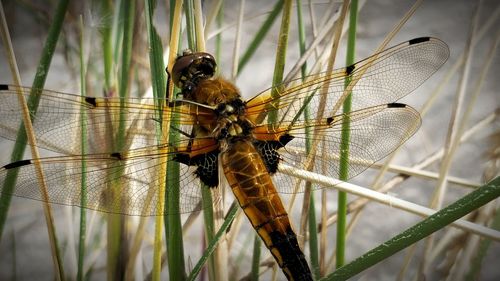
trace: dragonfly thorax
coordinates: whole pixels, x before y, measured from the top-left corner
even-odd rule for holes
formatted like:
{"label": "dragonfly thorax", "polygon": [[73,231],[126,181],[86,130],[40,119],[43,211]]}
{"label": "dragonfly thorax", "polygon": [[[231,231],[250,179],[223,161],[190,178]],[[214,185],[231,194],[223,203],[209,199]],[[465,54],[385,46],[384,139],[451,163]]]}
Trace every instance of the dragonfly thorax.
{"label": "dragonfly thorax", "polygon": [[240,98],[236,98],[227,102],[221,103],[216,107],[215,112],[217,116],[217,125],[213,132],[214,137],[219,140],[225,139],[229,139],[246,137],[250,135],[250,131],[252,127],[251,123],[245,118],[245,104]]}

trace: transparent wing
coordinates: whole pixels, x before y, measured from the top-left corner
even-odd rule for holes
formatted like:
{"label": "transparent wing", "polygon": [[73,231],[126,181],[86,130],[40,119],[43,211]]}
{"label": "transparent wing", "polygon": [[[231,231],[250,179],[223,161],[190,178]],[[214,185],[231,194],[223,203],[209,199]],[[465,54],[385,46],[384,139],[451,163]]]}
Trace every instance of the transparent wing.
{"label": "transparent wing", "polygon": [[[339,178],[339,169],[342,131],[347,130],[341,127],[347,117],[350,121],[349,138],[348,179],[356,176],[365,170],[374,163],[388,155],[412,136],[417,130],[420,124],[420,117],[418,112],[409,106],[397,103],[377,106],[354,111],[347,115],[339,115],[321,120],[316,120],[304,123],[297,123],[292,127],[282,131],[275,130],[272,134],[282,134],[286,131],[294,137],[286,146],[279,151],[283,162],[296,168],[308,170],[335,178]],[[296,180],[278,172],[275,181],[280,183],[277,188],[283,193],[303,192],[304,185],[295,186]],[[308,141],[311,149],[308,155],[306,148]],[[306,134],[306,128],[310,129]]]}
{"label": "transparent wing", "polygon": [[[165,172],[173,154],[168,152],[168,146],[164,145],[131,150],[123,153],[77,155],[52,157],[14,162],[0,168],[0,191],[5,194],[59,204],[83,207],[104,212],[143,216],[158,215],[162,213],[158,199],[166,194],[160,194],[160,187],[165,185]],[[199,181],[189,167],[181,164],[180,183],[180,213],[192,212],[201,209],[200,201],[201,194]],[[40,179],[37,175],[36,165],[41,168],[47,192],[47,197],[42,197]],[[14,187],[10,183],[9,177],[17,173],[17,182]],[[82,202],[82,194],[86,195]],[[172,191],[167,189],[167,193]]]}
{"label": "transparent wing", "polygon": [[[190,139],[192,125],[213,122],[214,114],[210,109],[189,103],[177,102],[175,107],[168,107],[172,115],[164,115],[161,121],[170,123],[172,128],[182,131],[178,140],[169,140],[168,144],[158,144],[157,130],[160,120],[152,100],[83,97],[46,90],[37,91],[33,89],[8,85],[0,85],[0,137],[16,141],[22,118],[17,94],[21,92],[28,101],[31,91],[38,102],[37,109],[30,112],[37,141],[37,146],[63,154],[63,156],[13,162],[0,168],[0,192],[4,195],[11,195],[66,205],[78,206],[99,211],[132,215],[157,215],[161,213],[158,203],[159,187],[164,184],[166,164],[171,160],[174,153],[202,153],[218,148],[215,140],[208,138]],[[193,169],[181,164],[180,212],[184,213],[200,209],[200,186]],[[120,114],[124,115],[123,122],[127,141],[122,149],[115,148],[114,139],[120,123]],[[48,198],[40,196],[40,184],[35,165],[40,165],[46,183]],[[88,143],[85,151],[81,150],[82,133]],[[17,183],[12,185],[9,178],[17,173]],[[82,186],[85,187],[86,200],[81,202]]]}
{"label": "transparent wing", "polygon": [[[270,123],[274,126],[281,126],[290,122],[304,120],[304,113],[306,104],[308,117],[312,119],[331,116],[341,112],[331,112],[344,94],[346,76],[352,81],[357,81],[352,90],[352,111],[374,106],[394,102],[413,91],[442,66],[449,56],[449,47],[439,39],[426,37],[411,40],[392,47],[345,68],[339,69],[330,74],[323,73],[307,77],[304,82],[300,79],[295,80],[286,85],[275,88],[276,92],[274,96],[271,95],[271,89],[261,93],[247,102],[247,116],[258,124],[265,124]],[[266,115],[271,111],[276,111],[277,121],[271,122],[265,119]],[[328,85],[327,91],[321,91],[321,86]],[[326,109],[323,116],[319,116],[322,108]]]}
{"label": "transparent wing", "polygon": [[[136,99],[104,98],[84,97],[47,90],[40,90],[10,85],[0,85],[0,137],[15,141],[23,118],[18,93],[22,93],[30,104],[37,104],[36,108],[30,111],[34,130],[37,140],[37,146],[64,154],[73,155],[82,154],[80,146],[83,127],[89,149],[86,153],[100,153],[113,152],[115,135],[122,121],[126,137],[137,148],[148,146],[157,143],[157,130],[160,120],[153,99]],[[167,114],[162,117],[162,122],[183,125],[202,124],[206,122],[213,122],[213,112],[209,109],[192,104],[180,102],[176,107],[168,107],[172,112],[171,118],[166,118]],[[82,112],[86,116],[82,120]],[[124,117],[120,120],[120,113]]]}
{"label": "transparent wing", "polygon": [[[342,131],[349,130],[349,150],[348,179],[356,176],[375,162],[385,157],[412,136],[420,124],[420,115],[410,106],[394,102],[414,90],[433,74],[448,58],[449,50],[446,44],[438,39],[426,37],[411,40],[392,47],[345,68],[339,69],[330,74],[324,73],[306,78],[304,82],[300,79],[264,92],[249,100],[247,113],[249,119],[260,125],[255,130],[255,138],[262,140],[279,140],[280,136],[288,134],[294,137],[280,152],[283,162],[289,165],[337,178],[339,174],[340,147]],[[336,107],[344,94],[346,78],[354,83],[351,93],[352,99],[351,113],[341,114],[342,107]],[[303,187],[295,187],[295,180],[277,172],[277,182],[281,182],[278,188],[285,193],[302,191]],[[350,120],[350,129],[342,128],[343,120]],[[272,112],[276,113],[274,119],[268,118]],[[306,147],[313,151],[308,154]],[[272,90],[276,91],[275,95],[270,94]]]}

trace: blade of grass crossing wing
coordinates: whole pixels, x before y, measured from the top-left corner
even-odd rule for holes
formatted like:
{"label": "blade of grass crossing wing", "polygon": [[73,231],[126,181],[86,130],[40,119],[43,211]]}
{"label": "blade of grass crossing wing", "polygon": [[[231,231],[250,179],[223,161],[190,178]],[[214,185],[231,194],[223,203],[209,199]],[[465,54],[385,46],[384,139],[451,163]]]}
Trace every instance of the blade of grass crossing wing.
{"label": "blade of grass crossing wing", "polygon": [[[169,278],[172,280],[184,280],[186,275],[184,259],[184,255],[182,229],[179,207],[179,192],[180,186],[179,182],[180,176],[179,177],[180,170],[179,163],[169,160],[166,166],[165,181],[166,191],[165,189],[166,212],[164,219],[166,238],[166,243],[168,260]],[[171,71],[177,52],[180,42],[179,37],[181,33],[182,13],[182,7],[183,1],[170,1],[170,6],[173,11],[171,15],[169,66],[169,71]],[[179,134],[177,130],[170,130],[171,127],[178,127],[179,124],[175,122],[168,124],[162,123],[162,135],[169,137],[165,141],[174,142],[179,138]],[[168,99],[172,101],[178,92],[178,89],[173,87],[173,82],[169,80],[169,87]],[[169,110],[164,114],[171,115],[176,114]],[[173,120],[179,120],[174,116],[166,116]]]}
{"label": "blade of grass crossing wing", "polygon": [[[209,187],[202,183],[201,182],[202,196],[202,201],[204,205],[203,215],[205,230],[205,237],[208,244],[212,242],[215,236],[215,231],[218,227],[217,220],[220,218],[216,215],[218,211],[223,212],[223,204],[214,206],[213,203],[212,193]],[[203,23],[203,19],[204,17],[202,13],[201,2],[200,0],[193,0],[193,5],[188,8],[189,14],[193,14],[193,21],[194,25],[192,27],[194,32],[188,33],[196,37],[194,40],[188,40],[188,42],[194,41],[197,45],[193,46],[189,46],[192,50],[201,51],[205,51],[205,43]],[[224,253],[224,249],[221,247],[217,247],[212,255],[208,258],[208,268],[209,280],[227,280],[227,270],[225,270],[228,261],[223,259]]]}
{"label": "blade of grass crossing wing", "polygon": [[[282,89],[282,83],[286,58],[287,49],[288,45],[288,39],[289,33],[292,2],[291,0],[285,0],[284,3],[282,19],[280,30],[278,37],[277,48],[273,78],[271,95],[276,98]],[[277,120],[277,110],[270,110],[268,117],[268,123],[271,124],[275,123]],[[278,104],[273,104],[273,108],[278,108]]]}
{"label": "blade of grass crossing wing", "polygon": [[[153,95],[155,100],[157,119],[161,121],[157,124],[157,130],[158,142],[161,142],[161,133],[163,110],[164,104],[158,101],[163,100],[165,91],[166,84],[163,59],[163,50],[161,40],[153,24],[154,3],[150,0],[145,1],[145,11],[146,25],[148,37],[148,41],[150,48],[149,58],[150,60]],[[153,259],[152,280],[160,280],[161,272],[162,239],[163,222],[163,218],[159,213],[155,218],[155,229],[153,255]],[[163,213],[165,202],[165,184],[160,184],[158,191],[159,205],[158,209]],[[162,177],[164,175],[158,175]]]}
{"label": "blade of grass crossing wing", "polygon": [[[278,36],[277,49],[276,54],[275,65],[272,84],[272,90],[271,95],[275,97],[282,90],[282,86],[277,86],[282,84],[284,69],[286,58],[286,53],[288,45],[288,40],[292,7],[292,0],[285,0],[284,2],[282,18],[279,35]],[[270,126],[277,121],[277,114],[276,110],[270,110],[268,117],[268,123]],[[272,107],[277,108],[278,104],[273,104]],[[259,257],[255,256],[253,262],[256,263],[255,259]],[[279,6],[277,4],[275,7]]]}
{"label": "blade of grass crossing wing", "polygon": [[[82,281],[84,278],[83,265],[85,254],[86,221],[86,210],[83,206],[87,206],[86,173],[86,163],[85,156],[87,149],[87,142],[86,113],[82,108],[80,112],[80,120],[81,136],[80,134],[81,141],[82,163],[80,204],[82,208],[80,208],[80,219],[79,242],[78,254],[77,277],[77,281]],[[85,80],[86,70],[84,58],[84,28],[82,15],[80,17],[80,84],[82,98],[86,97],[86,87]]]}
{"label": "blade of grass crossing wing", "polygon": [[[309,209],[308,216],[309,244],[311,268],[315,278],[320,278],[318,248],[316,220],[314,196],[309,196]],[[298,26],[299,44],[299,51],[301,56],[305,53],[306,49],[305,40],[305,33],[302,12],[302,0],[297,0],[296,2]],[[306,136],[306,144],[305,142],[307,156],[311,151],[311,131],[309,126],[306,126],[305,130]],[[303,103],[303,110],[304,118],[307,123],[310,118],[309,107],[309,98]],[[304,63],[301,68],[301,73],[303,79],[306,75],[307,67],[306,63]],[[311,183],[307,182],[305,187],[310,189]],[[302,113],[298,112],[297,117]],[[307,198],[303,199],[307,201]]]}
{"label": "blade of grass crossing wing", "polygon": [[[135,1],[130,2],[122,1],[123,9],[123,17],[120,22],[123,33],[120,71],[119,78],[119,87],[118,91],[120,99],[120,106],[118,130],[114,139],[114,151],[119,152],[124,149],[126,133],[125,123],[126,119],[125,99],[128,95],[129,89],[129,78],[132,49],[134,20],[135,16]],[[121,245],[124,240],[124,227],[125,219],[122,215],[109,213],[108,216],[107,233],[108,237],[107,242],[107,266],[108,280],[121,280],[125,271],[126,265],[125,254]],[[111,185],[109,191],[111,200],[118,200],[122,188],[116,179]],[[124,167],[112,167],[109,170],[115,179],[121,178],[116,176],[124,173]],[[118,210],[123,207],[120,201],[115,202],[119,205]]]}
{"label": "blade of grass crossing wing", "polygon": [[[336,248],[336,268],[343,266],[345,259],[346,220],[347,218],[347,195],[345,192],[339,191],[338,196],[338,212]],[[349,147],[350,133],[350,118],[344,118],[342,123],[341,144],[340,158],[339,177],[340,180],[347,180],[348,176]],[[357,21],[358,1],[356,0],[351,1],[350,11],[349,28],[347,48],[346,65],[350,65],[354,63],[355,51],[356,25]],[[343,113],[345,114],[351,112],[351,94],[349,94],[345,99],[343,103]],[[347,77],[346,79],[345,86],[349,85],[350,81]]]}

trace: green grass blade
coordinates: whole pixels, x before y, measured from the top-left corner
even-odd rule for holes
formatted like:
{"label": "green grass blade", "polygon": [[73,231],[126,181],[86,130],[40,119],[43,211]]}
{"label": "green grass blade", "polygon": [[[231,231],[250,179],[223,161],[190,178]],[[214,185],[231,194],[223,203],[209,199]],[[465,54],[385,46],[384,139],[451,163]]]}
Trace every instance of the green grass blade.
{"label": "green grass blade", "polygon": [[[180,168],[179,163],[172,161],[168,161],[166,169],[165,190],[166,214],[164,218],[169,275],[170,280],[184,280],[186,276],[184,257],[184,251],[180,213],[180,204],[179,200],[180,194]],[[171,11],[174,11],[171,15],[170,36],[170,54],[169,69],[171,70],[172,65],[175,58],[179,43],[179,37],[181,30],[180,26],[182,21],[182,2],[178,1],[170,1]],[[178,116],[174,116],[175,113],[170,112],[171,116],[170,120],[178,120],[162,126],[164,136],[168,131],[168,141],[175,143],[180,137],[177,130],[170,130],[170,128],[179,128]],[[173,83],[169,82],[172,87],[168,97],[170,99],[174,99],[178,93],[178,89],[173,87]]]}
{"label": "green grass blade", "polygon": [[[315,200],[313,195],[313,191],[311,191],[308,216],[309,242],[310,258],[312,273],[317,280],[320,276],[319,255],[318,242],[318,233],[316,225]],[[301,56],[305,53],[306,49],[305,38],[305,33],[302,12],[302,0],[297,0],[296,8],[297,8],[298,29],[299,45],[299,51]],[[307,156],[311,151],[311,135],[312,133],[310,127],[306,126],[305,130],[306,136],[306,141],[305,143]],[[310,97],[304,101],[303,110],[304,118],[306,122],[310,119],[309,106]],[[307,65],[305,62],[301,68],[301,74],[303,79],[305,78],[307,71]],[[311,183],[305,183],[310,189]],[[296,119],[301,113],[298,113]],[[299,112],[303,109],[301,108]]]}
{"label": "green grass blade", "polygon": [[[202,196],[203,211],[204,225],[205,235],[207,243],[209,243],[214,239],[215,235],[215,226],[214,207],[212,198],[211,193],[208,186],[201,184]],[[210,256],[208,260],[208,268],[209,280],[216,280],[216,272],[217,268],[213,256]]]}
{"label": "green grass blade", "polygon": [[[180,183],[180,169],[179,164],[174,161],[169,161],[167,165],[166,186],[166,207],[167,213],[165,216],[166,233],[168,261],[169,267],[169,275],[172,280],[185,280],[185,270],[183,244],[182,229],[181,220],[179,212],[180,208]],[[169,137],[172,142],[177,142],[179,135],[171,131]],[[172,122],[171,125],[175,127],[179,126],[178,122]]]}
{"label": "green grass blade", "polygon": [[282,10],[284,2],[283,0],[276,1],[276,3],[271,12],[254,37],[246,50],[241,57],[238,66],[238,71],[237,75],[240,73],[252,57],[256,50],[263,40],[265,36],[271,28],[274,22],[278,17],[279,12]]}
{"label": "green grass blade", "polygon": [[[165,93],[166,83],[163,59],[163,50],[161,40],[153,24],[154,4],[152,0],[147,0],[145,3],[145,10],[146,26],[148,35],[150,68],[151,74],[153,94],[157,110],[157,120],[160,120],[157,127],[157,132],[158,141],[161,142],[161,129],[163,118],[163,103],[162,103]],[[161,272],[162,239],[162,231],[163,224],[161,215],[155,218],[155,229],[153,255],[153,259],[152,280],[160,280]],[[160,208],[164,209],[164,203],[165,185],[163,185],[158,194]]]}
{"label": "green grass blade", "polygon": [[184,8],[186,16],[186,26],[188,45],[191,50],[195,50],[196,43],[195,26],[194,20],[193,1],[191,0],[187,0],[189,1],[185,1],[185,5]]}
{"label": "green grass blade", "polygon": [[[125,99],[128,95],[129,89],[130,69],[132,49],[134,20],[135,14],[135,1],[129,2],[125,1],[123,4],[123,17],[120,22],[123,33],[120,71],[119,78],[119,87],[118,92],[121,99],[120,104],[119,123],[117,132],[114,141],[114,151],[121,151],[125,147],[126,130],[125,126],[126,122],[126,118]],[[126,261],[123,257],[125,256],[122,245],[124,232],[124,216],[117,214],[108,214],[107,235],[108,235],[107,250],[107,260],[108,280],[122,280],[126,265]],[[117,181],[110,186],[111,198],[120,198],[117,194],[121,191],[121,187]],[[123,167],[113,167],[109,171],[114,175],[125,173]],[[121,204],[121,202],[116,203]]]}
{"label": "green grass blade", "polygon": [[122,48],[121,63],[119,85],[119,89],[118,91],[120,99],[120,110],[118,134],[116,138],[116,145],[117,151],[123,150],[126,132],[125,125],[126,116],[125,103],[125,98],[127,98],[129,93],[129,88],[130,68],[132,52],[133,34],[135,11],[135,6],[134,1],[130,3],[124,4],[125,8],[123,22],[123,35]]}
{"label": "green grass blade", "polygon": [[237,203],[234,203],[230,208],[226,217],[221,227],[215,235],[213,240],[209,242],[209,244],[207,248],[200,259],[191,272],[187,279],[188,281],[192,281],[196,278],[206,262],[209,257],[210,257],[217,246],[218,242],[225,233],[229,227],[236,216],[239,207]]}
{"label": "green grass blade", "polygon": [[[292,4],[291,0],[284,1],[283,12],[279,35],[278,36],[277,49],[274,72],[273,74],[272,89],[271,95],[274,97],[277,97],[279,92],[281,92],[283,87],[282,84],[285,63],[288,44],[288,39],[289,33]],[[275,123],[277,119],[277,110],[270,110],[268,117],[268,123],[271,124]],[[273,108],[278,108],[278,104],[273,104]]]}
{"label": "green grass blade", "polygon": [[[108,19],[103,25],[99,27],[100,34],[101,34],[104,66],[104,74],[105,86],[106,90],[110,90],[112,78],[113,68],[113,59],[112,36],[111,21],[110,23]],[[112,6],[110,1],[101,1],[101,10],[103,15],[105,15],[106,20],[112,13]]]}
{"label": "green grass blade", "polygon": [[[215,58],[217,62],[221,62],[222,42],[222,33],[220,32],[216,35],[215,42]],[[224,21],[224,2],[222,2],[216,18],[217,29],[221,27]],[[220,73],[220,64],[219,66],[216,71],[218,72],[216,73]]]}
{"label": "green grass blade", "polygon": [[[82,281],[84,277],[83,266],[85,255],[86,222],[86,209],[82,207],[80,210],[79,244],[78,251],[77,278],[78,281]],[[80,66],[80,72],[81,96],[86,97],[86,85],[85,80],[86,70],[84,58],[84,31],[83,18],[80,16]],[[81,147],[82,154],[85,155],[88,148],[87,142],[86,114],[85,110],[80,109]],[[87,206],[87,199],[86,162],[84,155],[81,161],[82,161],[81,185],[80,206]]]}
{"label": "green grass blade", "polygon": [[[337,227],[336,250],[336,266],[337,268],[343,265],[345,261],[346,219],[347,221],[347,193],[340,191],[338,193],[338,216]],[[349,149],[350,131],[350,119],[345,117],[342,126],[340,159],[339,176],[339,180],[347,180],[348,176]],[[347,47],[346,65],[354,64],[355,54],[356,25],[357,21],[358,1],[356,0],[352,0],[350,6],[350,14],[348,40]],[[343,103],[343,114],[347,113],[351,111],[351,94],[349,94],[345,99]],[[346,88],[350,81],[350,80],[346,78]]]}
{"label": "green grass blade", "polygon": [[[159,99],[163,100],[165,97],[166,84],[165,67],[163,60],[163,49],[161,39],[157,32],[156,28],[153,24],[153,16],[155,7],[152,5],[154,4],[153,0],[148,0],[145,2],[146,6],[145,10],[146,16],[146,26],[148,34],[148,38],[150,49],[149,57],[150,61],[150,67],[152,82],[153,96],[155,100],[157,108],[161,109],[164,105],[158,102]],[[163,121],[162,118],[163,113],[160,111],[157,116],[160,123]]]}
{"label": "green grass blade", "polygon": [[112,54],[114,62],[118,62],[120,57],[121,45],[121,43],[123,39],[123,21],[125,10],[126,4],[125,6],[126,2],[125,0],[118,0],[117,3],[118,9],[116,9],[114,14],[113,21],[112,29],[113,43],[113,54]]}
{"label": "green grass blade", "polygon": [[[203,26],[201,17],[202,15],[201,10],[196,10],[196,8],[200,6],[199,0],[195,0],[191,1],[187,1],[186,12],[187,22],[191,22],[191,25],[186,25],[188,40],[188,48],[194,51],[205,51],[205,43]],[[201,182],[200,187],[202,191],[203,217],[206,241],[209,243],[214,239],[216,226],[216,217],[213,202],[212,193],[209,187],[202,183]],[[219,256],[216,250],[215,255],[208,256],[208,272],[209,280],[216,280],[220,279],[219,274],[220,269],[217,265],[222,263],[218,258]]]}
{"label": "green grass blade", "polygon": [[374,265],[379,262],[384,260],[401,250],[415,243],[450,224],[454,221],[477,209],[500,196],[500,176],[490,182],[482,186],[417,224],[409,228],[401,233],[364,254],[350,263],[338,269],[334,273],[321,280],[346,280]]}
{"label": "green grass blade", "polygon": [[261,238],[255,233],[253,249],[252,264],[250,275],[250,280],[255,281],[259,280],[259,271],[260,263],[261,247],[262,241],[261,243]]}

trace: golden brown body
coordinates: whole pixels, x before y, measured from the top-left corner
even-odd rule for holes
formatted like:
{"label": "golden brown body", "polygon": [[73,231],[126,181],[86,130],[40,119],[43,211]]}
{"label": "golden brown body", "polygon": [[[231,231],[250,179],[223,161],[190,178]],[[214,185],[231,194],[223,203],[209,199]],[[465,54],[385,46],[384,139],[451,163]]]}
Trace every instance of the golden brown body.
{"label": "golden brown body", "polygon": [[279,197],[264,163],[251,141],[242,139],[229,144],[227,149],[221,153],[221,163],[228,182],[241,207],[257,232],[278,263],[289,280],[311,280],[311,274],[303,253],[300,249],[295,234],[291,228],[288,216]]}
{"label": "golden brown body", "polygon": [[197,135],[211,136],[218,142],[220,154],[220,162],[227,180],[238,202],[258,234],[262,239],[289,280],[312,280],[310,269],[298,244],[296,236],[291,227],[289,219],[274,185],[267,167],[259,151],[255,146],[256,140],[252,133],[254,128],[253,119],[246,116],[246,105],[241,99],[238,89],[230,82],[220,78],[214,79],[200,79],[190,93],[189,91],[184,98],[200,103],[216,107],[217,120],[213,122],[201,122],[205,125],[195,127]]}

